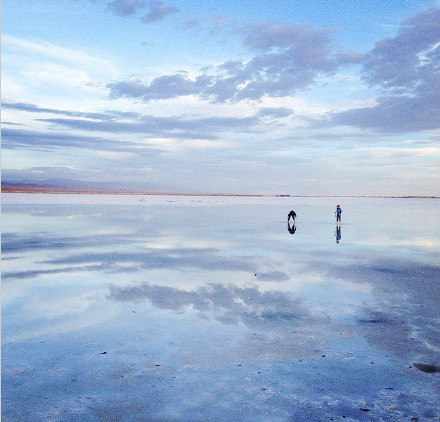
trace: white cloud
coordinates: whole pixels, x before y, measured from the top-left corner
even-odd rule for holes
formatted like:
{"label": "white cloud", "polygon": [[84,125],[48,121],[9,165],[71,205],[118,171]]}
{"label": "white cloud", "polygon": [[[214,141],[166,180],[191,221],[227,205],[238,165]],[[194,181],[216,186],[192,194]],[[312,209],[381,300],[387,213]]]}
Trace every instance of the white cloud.
{"label": "white cloud", "polygon": [[84,67],[89,69],[93,69],[97,72],[109,74],[113,73],[117,73],[117,68],[111,61],[98,57],[94,54],[90,54],[81,50],[63,47],[44,41],[32,41],[15,37],[3,33],[2,38],[2,48],[4,52],[18,56],[24,55],[40,59],[45,58],[53,61],[59,61],[67,64],[74,65],[79,68]]}
{"label": "white cloud", "polygon": [[2,49],[3,63],[2,68],[3,90],[3,98],[7,98],[49,106],[53,106],[57,103],[62,104],[65,108],[68,103],[78,106],[79,102],[88,104],[97,102],[102,95],[103,86],[108,78],[120,76],[120,71],[117,65],[110,59],[101,57],[100,54],[93,54],[77,49],[64,47],[43,41],[32,41],[15,37],[5,34],[2,38]]}
{"label": "white cloud", "polygon": [[372,148],[359,148],[358,151],[367,155],[372,158],[379,159],[401,158],[424,157],[440,157],[440,147],[421,147],[417,148],[411,147],[412,148],[394,147],[374,147]]}

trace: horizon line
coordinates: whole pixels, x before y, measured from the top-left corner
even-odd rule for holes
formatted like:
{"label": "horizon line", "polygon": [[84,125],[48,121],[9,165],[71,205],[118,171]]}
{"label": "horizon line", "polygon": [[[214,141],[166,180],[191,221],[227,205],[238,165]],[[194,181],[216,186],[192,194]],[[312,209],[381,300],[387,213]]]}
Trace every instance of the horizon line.
{"label": "horizon line", "polygon": [[165,191],[161,192],[141,191],[113,191],[86,189],[73,189],[53,188],[46,189],[2,187],[1,193],[14,193],[37,194],[60,194],[73,195],[77,194],[94,195],[122,195],[155,196],[201,196],[224,197],[267,197],[290,198],[299,198],[303,197],[310,198],[318,197],[327,198],[373,198],[418,199],[440,199],[440,196],[432,195],[350,195],[346,194],[340,195],[327,195],[285,194],[232,193],[180,192],[169,192]]}

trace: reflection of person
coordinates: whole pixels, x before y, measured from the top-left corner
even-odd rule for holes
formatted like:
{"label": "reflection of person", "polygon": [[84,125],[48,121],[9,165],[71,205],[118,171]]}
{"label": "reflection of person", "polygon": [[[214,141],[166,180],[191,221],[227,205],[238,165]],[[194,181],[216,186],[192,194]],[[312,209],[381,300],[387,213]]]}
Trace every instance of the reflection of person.
{"label": "reflection of person", "polygon": [[336,235],[336,243],[340,243],[339,242],[341,239],[341,227],[342,226],[338,225],[336,227],[335,237]]}
{"label": "reflection of person", "polygon": [[342,210],[340,207],[340,205],[337,205],[336,212],[335,211],[336,218],[336,222],[341,222],[341,218]]}
{"label": "reflection of person", "polygon": [[290,234],[294,234],[296,231],[296,227],[295,222],[294,220],[292,226],[290,226],[290,220],[288,220],[288,224],[287,227]]}
{"label": "reflection of person", "polygon": [[295,211],[291,210],[288,215],[288,221],[289,223],[291,216],[293,220],[293,222],[295,225],[296,215]]}

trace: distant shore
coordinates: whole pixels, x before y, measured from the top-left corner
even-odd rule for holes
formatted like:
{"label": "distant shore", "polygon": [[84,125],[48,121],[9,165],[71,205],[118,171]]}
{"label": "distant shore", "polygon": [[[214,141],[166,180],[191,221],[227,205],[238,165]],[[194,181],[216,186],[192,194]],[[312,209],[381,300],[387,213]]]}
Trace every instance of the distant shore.
{"label": "distant shore", "polygon": [[291,198],[312,197],[345,198],[389,198],[412,199],[439,199],[439,196],[409,195],[405,196],[379,195],[306,195],[284,194],[254,194],[232,193],[212,193],[190,192],[148,192],[138,191],[134,192],[124,191],[116,191],[94,190],[53,188],[49,189],[19,188],[2,187],[1,193],[46,194],[64,194],[73,195],[77,194],[88,195],[131,195],[154,196],[185,196],[208,197],[266,197]]}

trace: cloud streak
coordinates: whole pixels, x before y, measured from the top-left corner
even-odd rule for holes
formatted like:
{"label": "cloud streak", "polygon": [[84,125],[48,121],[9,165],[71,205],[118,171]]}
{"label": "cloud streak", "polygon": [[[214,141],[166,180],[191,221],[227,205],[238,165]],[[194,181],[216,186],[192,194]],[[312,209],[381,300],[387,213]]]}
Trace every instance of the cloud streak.
{"label": "cloud streak", "polygon": [[138,143],[126,141],[121,142],[100,137],[96,137],[76,135],[70,135],[63,132],[55,133],[6,128],[2,130],[2,147],[6,149],[25,149],[30,148],[35,150],[50,151],[60,149],[71,149],[69,148],[90,150],[123,152],[147,155],[157,155],[161,150]]}
{"label": "cloud streak", "polygon": [[[285,107],[263,107],[256,114],[246,117],[238,117],[194,116],[186,115],[166,117],[147,115],[131,112],[108,111],[102,112],[82,112],[40,107],[32,104],[4,102],[4,108],[37,114],[47,114],[60,115],[65,117],[38,118],[37,121],[61,127],[83,131],[87,133],[98,132],[113,134],[141,134],[151,138],[163,137],[181,139],[194,139],[217,140],[222,132],[253,132],[264,131],[264,126],[270,124],[270,120],[282,119],[288,117],[294,112],[290,109]],[[12,128],[5,128],[4,132],[5,148],[16,148],[20,146],[29,145],[44,147],[52,146],[57,147],[69,146],[79,148],[84,147],[92,149],[111,150],[118,151],[122,150],[129,151],[142,145],[127,141],[114,141],[97,137],[68,135],[64,133],[53,133],[30,131]]]}
{"label": "cloud streak", "polygon": [[71,117],[81,117],[91,119],[98,119],[108,121],[113,120],[119,118],[136,118],[140,114],[132,112],[111,111],[107,111],[102,113],[98,112],[82,112],[65,110],[52,108],[42,107],[29,103],[24,103],[10,102],[6,101],[1,103],[4,109],[8,109],[26,112],[35,113],[44,113],[68,116]]}
{"label": "cloud streak", "polygon": [[110,121],[99,121],[72,119],[52,118],[54,119],[39,119],[41,121],[66,127],[73,129],[79,129],[91,132],[129,133],[142,134],[146,136],[157,137],[169,137],[181,139],[208,139],[213,140],[218,138],[217,134],[220,132],[235,131],[249,131],[259,123],[259,119],[255,116],[239,118],[231,117],[209,117],[203,118],[169,117],[144,116],[138,121],[132,122]]}

